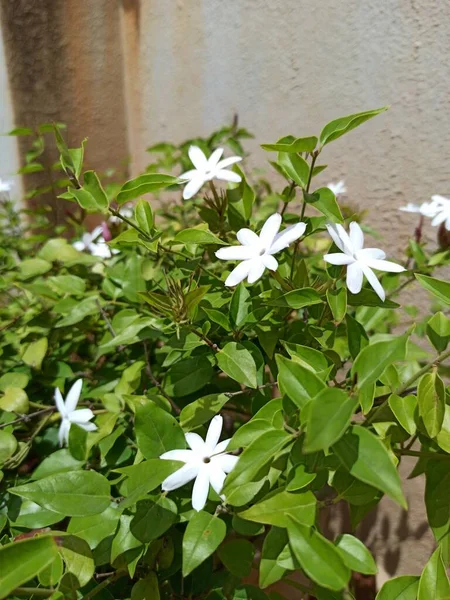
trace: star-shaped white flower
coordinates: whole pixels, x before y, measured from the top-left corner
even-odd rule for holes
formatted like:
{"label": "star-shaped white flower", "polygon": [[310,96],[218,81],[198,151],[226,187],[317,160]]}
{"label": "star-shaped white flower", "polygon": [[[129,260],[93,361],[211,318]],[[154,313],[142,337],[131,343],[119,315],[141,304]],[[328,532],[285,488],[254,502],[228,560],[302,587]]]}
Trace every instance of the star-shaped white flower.
{"label": "star-shaped white flower", "polygon": [[242,261],[230,274],[225,282],[225,286],[235,286],[245,279],[251,284],[260,279],[266,268],[273,271],[277,271],[278,263],[273,255],[283,250],[303,235],[307,225],[302,222],[289,226],[283,231],[279,232],[282,220],[282,216],[276,212],[268,218],[262,228],[259,236],[249,229],[243,228],[237,232],[237,239],[243,245],[225,247],[220,249],[215,253],[217,258],[224,260],[237,260]]}
{"label": "star-shaped white flower", "polygon": [[101,258],[110,258],[114,254],[118,253],[118,250],[114,249],[110,249],[103,237],[103,229],[101,225],[96,227],[93,231],[84,233],[81,239],[73,243],[72,246],[79,251],[87,251],[94,256]]}
{"label": "star-shaped white flower", "polygon": [[65,402],[60,391],[57,387],[54,396],[56,406],[61,416],[61,422],[59,430],[59,442],[60,446],[67,445],[68,441],[71,424],[74,423],[86,431],[95,431],[98,427],[93,423],[88,422],[95,416],[91,409],[87,408],[76,410],[76,408],[81,392],[83,381],[79,378],[72,386],[67,395]]}
{"label": "star-shaped white flower", "polygon": [[404,212],[413,213],[419,214],[426,217],[433,218],[437,213],[439,209],[439,205],[434,202],[425,202],[419,205],[412,203],[407,203],[407,205],[400,207],[399,210]]}
{"label": "star-shaped white flower", "polygon": [[450,199],[439,195],[433,195],[431,205],[435,208],[435,213],[426,216],[434,217],[431,224],[434,226],[438,226],[445,222],[445,228],[450,232]]}
{"label": "star-shaped white flower", "polygon": [[385,260],[386,254],[381,249],[375,248],[363,248],[364,242],[364,235],[358,223],[352,222],[349,227],[350,233],[349,235],[341,224],[328,224],[327,229],[335,244],[343,253],[333,253],[324,255],[324,260],[329,263],[335,265],[347,265],[347,276],[346,278],[347,286],[351,293],[356,294],[361,291],[364,275],[381,300],[385,301],[385,293],[383,288],[372,269],[388,272],[395,272],[397,273],[405,271],[404,267],[395,263]]}
{"label": "star-shaped white flower", "polygon": [[242,160],[242,157],[234,156],[220,160],[224,150],[221,148],[216,149],[208,159],[200,148],[196,146],[191,146],[188,151],[189,157],[194,165],[195,169],[187,171],[180,175],[179,178],[183,182],[188,182],[183,191],[183,199],[190,199],[198,192],[205,182],[216,179],[237,183],[241,182],[241,177],[236,173],[225,168]]}
{"label": "star-shaped white flower", "polygon": [[13,184],[13,183],[7,180],[2,180],[0,177],[0,193],[7,193],[11,191]]}
{"label": "star-shaped white flower", "polygon": [[345,194],[347,191],[344,180],[341,180],[336,183],[329,183],[327,186],[334,194],[336,196],[343,194]]}
{"label": "star-shaped white flower", "polygon": [[185,437],[190,449],[180,450],[173,450],[166,452],[160,456],[161,459],[181,461],[186,464],[165,479],[162,484],[162,490],[171,491],[183,486],[195,479],[192,494],[192,506],[197,511],[202,510],[206,503],[210,484],[219,496],[221,493],[226,476],[236,465],[239,457],[224,453],[231,439],[219,442],[222,429],[223,420],[221,416],[214,416],[209,426],[205,441],[196,433],[186,433]]}

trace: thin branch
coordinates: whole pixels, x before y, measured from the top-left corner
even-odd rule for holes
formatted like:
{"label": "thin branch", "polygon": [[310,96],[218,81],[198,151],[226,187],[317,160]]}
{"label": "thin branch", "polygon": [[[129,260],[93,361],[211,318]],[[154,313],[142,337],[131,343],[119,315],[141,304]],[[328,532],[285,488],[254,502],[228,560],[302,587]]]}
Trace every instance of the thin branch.
{"label": "thin branch", "polygon": [[217,344],[213,342],[206,336],[195,328],[193,327],[189,327],[189,330],[196,335],[201,339],[215,352],[219,351],[221,349],[220,348]]}
{"label": "thin branch", "polygon": [[96,299],[96,303],[103,318],[107,327],[111,334],[113,338],[116,338],[116,334],[108,317],[108,316],[102,307],[98,299]]}
{"label": "thin branch", "polygon": [[277,385],[277,382],[270,382],[265,384],[261,385],[256,388],[245,388],[245,389],[234,392],[226,392],[223,394],[229,398],[240,395],[248,393],[256,392],[269,387],[273,387]]}
{"label": "thin branch", "polygon": [[31,414],[25,414],[18,418],[14,420],[7,423],[0,424],[0,429],[16,424],[20,422],[27,422],[35,418],[44,414],[56,411],[56,407],[48,407],[50,408],[43,409]]}
{"label": "thin branch", "polygon": [[145,369],[148,376],[152,382],[154,386],[158,389],[162,396],[164,396],[169,402],[176,415],[180,414],[181,410],[174,400],[166,393],[161,384],[156,378],[153,373],[151,367],[150,363],[150,359],[146,342],[144,341],[143,343],[146,362],[146,367]]}
{"label": "thin branch", "polygon": [[450,454],[444,454],[432,452],[428,452],[416,451],[404,449],[393,450],[395,454],[400,455],[419,457],[435,460],[446,461],[450,460]]}

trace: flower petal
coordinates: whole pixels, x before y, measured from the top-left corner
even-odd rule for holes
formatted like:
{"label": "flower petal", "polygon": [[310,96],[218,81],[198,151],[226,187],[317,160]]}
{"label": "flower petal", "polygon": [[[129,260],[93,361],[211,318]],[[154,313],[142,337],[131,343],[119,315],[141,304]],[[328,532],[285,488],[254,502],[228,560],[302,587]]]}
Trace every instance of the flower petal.
{"label": "flower petal", "polygon": [[190,159],[196,169],[203,171],[207,169],[208,165],[208,161],[204,153],[199,147],[195,146],[190,146],[188,153]]}
{"label": "flower petal", "polygon": [[232,471],[236,465],[240,457],[229,454],[222,454],[213,458],[212,461],[215,467],[219,467],[221,469],[226,473],[228,473]]}
{"label": "flower petal", "polygon": [[214,451],[214,456],[222,453],[225,452],[225,451],[229,444],[231,440],[231,438],[229,438],[218,443],[215,448]]}
{"label": "flower petal", "polygon": [[354,250],[352,242],[349,235],[348,234],[343,226],[337,223],[336,227],[339,237],[343,244],[345,253],[353,254]]}
{"label": "flower petal", "polygon": [[217,165],[217,169],[224,169],[238,162],[242,161],[242,157],[237,156],[233,156],[233,157],[226,158],[220,161]]}
{"label": "flower petal", "polygon": [[81,424],[82,423],[86,423],[91,420],[95,416],[91,409],[87,408],[76,410],[68,414],[69,420],[73,423]]}
{"label": "flower petal", "polygon": [[249,284],[253,284],[261,278],[266,268],[261,256],[257,258],[250,261],[252,263],[250,269],[247,280]]}
{"label": "flower petal", "polygon": [[221,415],[216,415],[211,421],[208,429],[205,441],[205,446],[208,450],[208,453],[211,454],[215,451],[215,447],[216,447],[219,441],[223,425],[223,419]]}
{"label": "flower petal", "polygon": [[226,473],[222,470],[214,466],[214,468],[210,468],[209,471],[210,483],[216,493],[220,496],[226,476]]}
{"label": "flower petal", "polygon": [[80,251],[80,252],[85,250],[85,245],[83,241],[80,240],[75,242],[71,245],[78,251]]}
{"label": "flower petal", "polygon": [[195,461],[196,453],[191,450],[185,450],[179,449],[181,450],[171,450],[166,452],[162,454],[159,458],[165,460],[172,460],[179,461],[187,463]]}
{"label": "flower petal", "polygon": [[198,474],[193,487],[192,496],[192,507],[197,511],[201,511],[204,507],[206,503],[208,495],[210,479],[209,474],[209,468],[201,468]]}
{"label": "flower petal", "polygon": [[259,237],[256,233],[251,230],[247,228],[243,228],[238,231],[236,236],[239,242],[244,246],[251,246],[259,249],[260,244]]}
{"label": "flower petal", "polygon": [[326,225],[328,232],[334,243],[340,250],[344,252],[344,246],[340,238],[337,228],[336,224],[331,223]]}
{"label": "flower petal", "polygon": [[398,273],[407,270],[403,266],[393,262],[384,260],[370,259],[366,259],[365,264],[370,268],[382,271]]}
{"label": "flower petal", "polygon": [[436,226],[442,224],[446,219],[448,215],[447,215],[446,211],[445,211],[441,209],[434,217],[432,221],[432,226]]}
{"label": "flower petal", "polygon": [[61,447],[68,444],[68,439],[71,423],[66,419],[62,419],[59,429],[58,435],[59,443]]}
{"label": "flower petal", "polygon": [[58,410],[61,415],[65,415],[66,414],[66,410],[63,398],[59,389],[57,387],[55,390],[54,397],[55,403]]}
{"label": "flower petal", "polygon": [[449,204],[450,204],[450,199],[442,196],[440,195],[432,195],[431,200],[432,198],[433,203],[437,203],[442,205]]}
{"label": "flower petal", "polygon": [[199,175],[198,171],[195,169],[191,170],[189,170],[185,172],[184,172],[180,175],[178,177],[179,180],[184,180],[189,181]]}
{"label": "flower petal", "polygon": [[384,251],[380,249],[376,248],[367,248],[360,250],[357,254],[358,258],[360,258],[364,261],[369,258],[374,259],[380,259],[382,260],[386,258],[386,255]]}
{"label": "flower petal", "polygon": [[93,423],[88,422],[84,423],[74,423],[84,430],[88,432],[92,432],[97,430],[99,428]]}
{"label": "flower petal", "polygon": [[278,267],[278,262],[275,258],[275,257],[269,254],[264,254],[261,258],[261,260],[265,267],[269,269],[269,270],[276,271]]}
{"label": "flower petal", "polygon": [[217,149],[213,151],[208,160],[208,165],[207,169],[212,171],[218,168],[218,164],[223,153],[223,148],[217,148]]}
{"label": "flower petal", "polygon": [[372,287],[381,300],[384,302],[385,298],[385,293],[383,288],[381,284],[372,270],[368,266],[363,264],[361,267],[369,283]]}
{"label": "flower petal", "polygon": [[364,235],[362,230],[360,226],[357,222],[351,222],[349,226],[350,233],[349,236],[355,252],[362,249],[364,245]]}
{"label": "flower petal", "polygon": [[333,253],[329,254],[323,255],[323,259],[327,262],[333,265],[347,265],[351,264],[356,261],[353,257],[343,253]]}
{"label": "flower petal", "polygon": [[217,179],[235,183],[238,183],[242,181],[242,179],[240,175],[232,171],[224,169],[220,169],[215,171],[214,176]]}
{"label": "flower petal", "polygon": [[225,286],[229,287],[237,285],[245,279],[248,275],[252,266],[253,260],[245,260],[236,266],[227,278],[225,282]]}
{"label": "flower petal", "polygon": [[306,229],[306,224],[301,222],[289,226],[284,230],[276,235],[270,248],[269,251],[270,254],[274,254],[286,248],[293,242],[300,238],[304,233]]}
{"label": "flower petal", "polygon": [[411,213],[420,213],[421,211],[421,206],[417,204],[411,203],[407,203],[407,205],[400,207],[399,208],[400,211]]}
{"label": "flower petal", "polygon": [[282,216],[276,212],[268,218],[264,224],[259,235],[260,242],[262,248],[266,249],[270,249],[278,232],[281,225],[282,220]]}
{"label": "flower petal", "polygon": [[199,466],[194,464],[187,464],[182,467],[167,477],[162,483],[162,491],[171,491],[183,486],[193,480],[198,474],[199,470]]}
{"label": "flower petal", "polygon": [[363,277],[363,272],[360,263],[355,262],[347,266],[347,278],[346,276],[347,287],[351,293],[356,294],[360,292],[362,287]]}
{"label": "flower petal", "polygon": [[188,182],[183,191],[183,199],[187,200],[193,197],[198,192],[205,182],[204,178],[199,175],[194,177]]}
{"label": "flower petal", "polygon": [[205,453],[205,443],[201,436],[196,433],[190,432],[185,434],[185,438],[187,443],[192,450],[196,453]]}
{"label": "flower petal", "polygon": [[215,252],[216,257],[222,260],[247,260],[253,257],[255,253],[253,247],[245,246],[228,246],[219,249]]}
{"label": "flower petal", "polygon": [[75,410],[80,396],[83,383],[82,379],[80,378],[73,384],[66,397],[65,406],[66,412],[69,413],[73,412]]}

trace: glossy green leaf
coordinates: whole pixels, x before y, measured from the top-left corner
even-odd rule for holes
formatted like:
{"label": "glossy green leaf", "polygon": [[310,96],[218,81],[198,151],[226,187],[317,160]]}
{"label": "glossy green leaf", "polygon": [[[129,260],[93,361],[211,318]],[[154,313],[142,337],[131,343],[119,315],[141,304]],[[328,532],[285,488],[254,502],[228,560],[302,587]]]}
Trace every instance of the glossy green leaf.
{"label": "glossy green leaf", "polygon": [[183,408],[180,414],[180,424],[186,432],[197,427],[212,419],[230,399],[226,394],[211,394],[192,402]]}
{"label": "glossy green leaf", "polygon": [[310,169],[308,163],[302,157],[297,154],[283,152],[279,152],[277,162],[289,178],[302,188],[305,189],[308,182]]}
{"label": "glossy green leaf", "polygon": [[9,412],[14,412],[20,414],[27,414],[29,411],[29,401],[27,393],[21,388],[10,387],[5,389],[4,395],[0,399],[0,409]]}
{"label": "glossy green leaf", "polygon": [[237,382],[252,388],[257,388],[257,371],[255,361],[251,353],[241,344],[234,342],[228,342],[216,355],[217,362],[220,369],[226,374]]}
{"label": "glossy green leaf", "polygon": [[347,290],[343,287],[337,290],[335,289],[329,289],[326,294],[328,303],[332,312],[333,318],[336,323],[340,323],[345,317],[347,310]]}
{"label": "glossy green leaf", "polygon": [[286,569],[280,566],[277,561],[280,555],[288,543],[288,536],[286,530],[276,527],[272,527],[266,536],[263,544],[259,569],[259,586],[263,589],[274,583],[282,578],[286,572]]}
{"label": "glossy green leaf", "polygon": [[6,460],[14,454],[17,448],[17,441],[13,434],[9,432],[0,429],[0,464],[4,463]]}
{"label": "glossy green leaf", "polygon": [[377,109],[357,113],[333,120],[324,127],[320,135],[319,140],[320,145],[323,146],[331,142],[352,130],[373,117],[386,111],[388,106]]}
{"label": "glossy green leaf", "polygon": [[152,193],[166,188],[179,182],[177,177],[162,174],[152,173],[148,173],[128,181],[122,187],[117,197],[117,203],[122,204],[147,193]]}
{"label": "glossy green leaf", "polygon": [[445,399],[446,395],[444,383],[436,372],[424,374],[419,382],[417,390],[417,398],[420,416],[422,417],[424,425],[427,431],[428,435],[432,438],[436,437],[440,431],[444,420],[445,410]]}
{"label": "glossy green leaf", "polygon": [[165,451],[176,449],[180,449],[185,447],[185,440],[183,432],[175,418],[167,412],[152,402],[150,402],[142,406],[138,406],[136,410],[135,430],[138,447],[146,459],[150,459],[159,458]]}
{"label": "glossy green leaf", "polygon": [[430,600],[431,598],[434,600],[448,600],[450,597],[450,584],[441,555],[441,549],[437,548],[430,558],[423,571],[419,582],[417,600]]}
{"label": "glossy green leaf", "polygon": [[0,563],[2,567],[0,573],[0,598],[7,598],[13,590],[30,580],[52,563],[58,553],[58,547],[53,537],[47,536],[41,536],[17,541],[0,547]]}
{"label": "glossy green leaf", "polygon": [[450,532],[450,504],[448,500],[448,492],[450,484],[450,470],[446,461],[430,461],[427,465],[425,473],[426,477],[425,496],[425,502],[428,520],[430,526],[437,541]]}
{"label": "glossy green leaf", "polygon": [[239,329],[245,324],[251,311],[251,303],[250,294],[246,287],[241,283],[235,289],[232,296],[230,306],[230,318],[233,325]]}
{"label": "glossy green leaf", "polygon": [[407,344],[409,337],[409,332],[392,340],[376,342],[362,349],[359,355],[357,356],[352,368],[352,374],[357,377],[357,384],[359,388],[375,382],[383,372],[387,366],[397,361],[405,360]]}
{"label": "glossy green leaf", "polygon": [[37,370],[40,370],[42,363],[47,352],[48,346],[48,339],[44,337],[37,340],[26,345],[22,358],[23,362],[28,365]]}
{"label": "glossy green leaf", "polygon": [[120,516],[120,512],[116,505],[109,507],[101,513],[84,517],[72,517],[67,527],[67,532],[72,534],[86,541],[91,549],[96,548],[103,539],[115,533]]}
{"label": "glossy green leaf", "polygon": [[352,417],[358,404],[358,400],[357,396],[353,396],[337,388],[324,388],[317,396],[313,398],[308,408],[307,429],[305,441],[303,447],[305,453],[315,452],[321,450],[326,450],[336,442],[343,435],[350,423]]}
{"label": "glossy green leaf", "polygon": [[406,509],[407,504],[401,488],[401,484],[399,475],[386,448],[379,438],[362,426],[352,426],[338,442],[334,444],[333,449],[343,465],[354,477],[382,491],[388,495],[401,506]]}
{"label": "glossy green leaf", "polygon": [[148,234],[151,234],[154,226],[154,221],[151,206],[146,200],[140,199],[136,204],[134,211],[135,220],[140,228]]}
{"label": "glossy green leaf", "polygon": [[78,470],[82,468],[83,462],[73,458],[68,449],[60,449],[45,458],[32,473],[32,479],[41,479],[59,473]]}
{"label": "glossy green leaf", "polygon": [[95,567],[93,556],[89,546],[86,541],[73,535],[63,536],[60,547],[60,551],[66,567],[66,571],[72,575],[70,579],[72,585],[78,587],[82,587],[88,583],[94,575]]}
{"label": "glossy green leaf", "polygon": [[63,561],[60,554],[57,554],[54,559],[53,562],[40,572],[38,576],[39,582],[42,586],[47,587],[54,587],[60,580],[62,576],[64,568]]}
{"label": "glossy green leaf", "polygon": [[416,431],[416,427],[414,415],[417,405],[417,397],[410,395],[404,397],[393,394],[389,397],[388,404],[400,424],[410,435],[414,435]]}
{"label": "glossy green leaf", "polygon": [[335,196],[331,189],[327,187],[316,189],[310,197],[311,199],[309,203],[327,217],[327,219],[333,222],[343,223],[343,217]]}
{"label": "glossy green leaf", "polygon": [[377,566],[374,559],[369,551],[362,541],[350,534],[342,534],[336,541],[336,547],[340,552],[342,560],[350,570],[368,575],[377,573],[378,571]]}
{"label": "glossy green leaf", "polygon": [[126,497],[121,503],[121,508],[127,508],[132,506],[139,500],[155,489],[171,474],[180,468],[183,464],[178,461],[166,460],[155,458],[133,465],[117,469],[118,473],[124,473],[128,478],[126,482]]}
{"label": "glossy green leaf", "polygon": [[267,151],[272,151],[288,153],[293,153],[312,152],[316,147],[318,139],[314,136],[302,138],[295,138],[292,136],[286,136],[279,139],[276,143],[270,144],[261,144],[261,148]]}
{"label": "glossy green leaf", "polygon": [[417,600],[417,595],[419,584],[419,577],[407,575],[403,576],[397,577],[384,583],[377,595],[375,600]]}
{"label": "glossy green leaf", "polygon": [[285,491],[281,491],[271,495],[238,514],[241,518],[260,523],[278,526],[279,527],[288,527],[290,523],[289,517],[293,517],[299,522],[311,526],[314,524],[316,512],[316,498],[311,492],[301,493],[292,493]]}
{"label": "glossy green leaf", "polygon": [[93,471],[75,471],[64,473],[59,473],[31,483],[9,489],[9,492],[35,502],[44,508],[70,516],[84,516],[102,513],[110,505],[110,484],[105,477]]}
{"label": "glossy green leaf", "polygon": [[229,245],[208,230],[200,227],[197,228],[191,228],[185,229],[177,233],[174,239],[175,242],[186,244],[191,244],[206,245],[210,244],[221,245]]}
{"label": "glossy green leaf", "polygon": [[183,576],[185,577],[206,560],[217,549],[224,539],[226,534],[226,523],[216,516],[203,511],[194,514],[189,522],[184,534],[182,543],[183,557]]}
{"label": "glossy green leaf", "polygon": [[344,588],[347,584],[351,575],[350,571],[342,559],[339,550],[329,541],[313,528],[302,524],[291,518],[291,522],[288,531],[290,546],[303,571],[315,582],[325,588],[338,591]]}
{"label": "glossy green leaf", "polygon": [[448,343],[450,340],[450,319],[441,312],[436,312],[429,320],[426,327],[427,335],[431,342],[439,353],[443,352],[447,347]]}
{"label": "glossy green leaf", "polygon": [[209,382],[212,377],[213,371],[210,361],[204,356],[198,356],[185,359],[177,363],[170,368],[167,374],[164,384],[164,389],[169,396],[182,397],[197,391],[201,389]]}
{"label": "glossy green leaf", "polygon": [[131,532],[136,539],[146,543],[158,538],[177,520],[177,506],[173,501],[163,495],[150,499],[139,501],[136,506],[136,512],[130,525]]}
{"label": "glossy green leaf", "polygon": [[298,407],[303,408],[309,401],[320,393],[326,386],[322,380],[309,369],[304,367],[296,361],[288,359],[280,355],[275,356],[278,369],[278,383],[282,394],[286,394]]}
{"label": "glossy green leaf", "polygon": [[277,306],[295,309],[300,309],[304,307],[322,303],[322,301],[318,293],[313,288],[302,288],[304,289],[292,290],[282,295],[272,299],[267,302],[267,306]]}
{"label": "glossy green leaf", "polygon": [[221,546],[218,553],[220,558],[227,570],[231,572],[235,576],[241,578],[250,575],[253,560],[255,552],[255,548],[251,542],[245,539],[234,539]]}
{"label": "glossy green leaf", "polygon": [[421,285],[423,287],[430,292],[440,300],[446,304],[450,304],[450,283],[447,281],[416,273],[415,276]]}

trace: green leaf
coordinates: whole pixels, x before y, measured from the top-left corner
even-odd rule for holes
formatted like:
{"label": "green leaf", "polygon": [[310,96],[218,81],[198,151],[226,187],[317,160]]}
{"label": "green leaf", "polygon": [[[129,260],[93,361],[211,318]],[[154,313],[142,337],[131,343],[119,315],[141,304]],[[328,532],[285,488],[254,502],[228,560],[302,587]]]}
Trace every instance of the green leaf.
{"label": "green leaf", "polygon": [[86,541],[73,535],[63,536],[60,548],[60,552],[66,566],[66,571],[72,575],[70,579],[72,585],[76,587],[82,587],[88,583],[94,575],[95,569],[94,560],[90,549]]}
{"label": "green leaf", "polygon": [[79,277],[72,275],[62,275],[49,278],[49,281],[53,289],[58,293],[64,295],[71,295],[80,296],[84,294],[86,286],[85,280]]}
{"label": "green leaf", "polygon": [[441,549],[437,548],[432,555],[425,567],[420,578],[418,590],[417,600],[448,600],[450,597],[450,585],[443,561],[441,555]]}
{"label": "green leaf", "polygon": [[169,396],[181,397],[188,395],[201,389],[210,382],[213,374],[213,370],[210,361],[204,356],[198,356],[185,359],[177,363],[170,368],[166,376],[164,383],[164,389]]}
{"label": "green leaf", "polygon": [[291,549],[306,575],[323,587],[333,590],[338,591],[342,589],[347,585],[351,574],[341,557],[339,550],[329,541],[319,533],[312,528],[297,522],[294,518],[291,517],[291,524],[288,529],[289,540]]}
{"label": "green leaf", "polygon": [[102,187],[97,175],[94,171],[86,171],[84,174],[84,183],[83,188],[86,192],[90,194],[96,207],[99,212],[105,212],[109,206],[109,202],[105,192]]}
{"label": "green leaf", "polygon": [[284,345],[291,358],[296,362],[317,374],[321,374],[328,370],[328,363],[326,357],[322,352],[306,346],[286,342]]}
{"label": "green leaf", "polygon": [[290,360],[280,355],[275,356],[278,369],[278,383],[282,394],[286,394],[298,407],[303,408],[309,401],[320,393],[326,386],[322,380],[309,369],[304,367],[300,364],[293,360]]}
{"label": "green leaf", "polygon": [[27,394],[23,389],[19,388],[11,387],[7,387],[4,394],[0,399],[0,409],[9,412],[13,412],[21,414],[25,414],[29,412],[29,402]]}
{"label": "green leaf", "polygon": [[93,471],[75,471],[66,473],[59,473],[25,485],[10,488],[9,492],[35,502],[44,508],[70,516],[86,516],[103,512],[110,504],[110,484],[105,477]]}
{"label": "green leaf", "polygon": [[338,289],[340,290],[332,289],[327,290],[326,295],[328,303],[332,312],[333,317],[336,324],[340,323],[344,319],[346,315],[347,309],[347,292],[345,288]]}
{"label": "green leaf", "polygon": [[42,528],[59,522],[64,519],[65,515],[44,509],[36,503],[29,500],[20,499],[20,511],[18,515],[14,515],[14,526],[19,527],[33,529]]}
{"label": "green leaf", "polygon": [[432,438],[436,437],[440,431],[444,420],[445,410],[445,399],[446,395],[445,386],[442,380],[436,372],[424,374],[418,383],[417,396],[419,413],[423,420],[424,425],[427,431],[428,435]]}
{"label": "green leaf", "polygon": [[251,310],[251,305],[250,294],[246,287],[241,283],[236,288],[232,296],[230,306],[230,318],[233,325],[238,329],[242,327],[245,323]]}
{"label": "green leaf", "polygon": [[268,432],[254,440],[242,453],[236,466],[226,478],[225,485],[223,492],[230,504],[239,506],[247,502],[246,496],[240,488],[247,483],[252,482],[259,473],[276,455],[292,439],[284,430],[273,430]]}
{"label": "green leaf", "polygon": [[84,320],[87,316],[100,313],[97,301],[96,303],[97,298],[93,297],[88,297],[76,304],[67,316],[63,318],[56,324],[55,328],[67,327],[78,323]]}
{"label": "green leaf", "polygon": [[250,575],[253,560],[255,553],[255,549],[252,543],[245,539],[234,539],[220,547],[218,554],[220,559],[228,571],[238,578],[246,577]]}
{"label": "green leaf", "polygon": [[2,464],[15,453],[18,445],[16,439],[12,433],[2,430],[0,430],[0,465]]}
{"label": "green leaf", "polygon": [[53,537],[47,536],[40,536],[14,542],[0,547],[0,563],[2,566],[0,573],[0,598],[7,598],[11,592],[34,577],[53,562],[58,553],[58,547]]}
{"label": "green leaf", "polygon": [[349,425],[352,417],[359,402],[356,396],[349,395],[345,392],[337,388],[325,388],[315,397],[311,401],[308,412],[306,438],[302,449],[306,453],[316,452],[320,450],[326,450],[341,438]]}
{"label": "green leaf", "polygon": [[44,337],[37,340],[26,345],[25,350],[22,356],[23,362],[28,365],[37,370],[40,370],[43,360],[47,352],[48,346],[48,339]]}
{"label": "green leaf", "polygon": [[203,306],[202,309],[207,316],[209,320],[219,325],[226,331],[231,331],[231,325],[228,318],[226,314],[218,310],[207,308]]}
{"label": "green leaf", "polygon": [[280,566],[277,561],[280,555],[288,543],[288,536],[286,530],[276,527],[272,527],[266,536],[263,544],[259,572],[259,586],[263,589],[279,580],[284,576],[286,569]]}
{"label": "green leaf", "polygon": [[293,517],[302,524],[311,526],[315,523],[316,509],[316,499],[312,492],[300,493],[292,493],[285,491],[281,491],[271,495],[244,511],[238,514],[241,518],[255,522],[283,527],[290,527],[290,521],[289,517]]}
{"label": "green leaf", "polygon": [[272,299],[267,302],[267,306],[275,306],[286,307],[294,309],[300,309],[307,306],[323,303],[318,293],[313,288],[301,288],[303,289],[293,290],[282,295]]}
{"label": "green leaf", "polygon": [[128,478],[126,482],[126,492],[124,492],[126,499],[122,501],[120,505],[122,509],[132,506],[139,500],[159,486],[170,474],[179,469],[183,465],[178,461],[166,460],[162,460],[155,458],[133,465],[117,469],[118,473],[124,473]]}
{"label": "green leaf", "polygon": [[352,368],[352,374],[357,377],[357,384],[359,388],[376,382],[387,366],[397,361],[405,360],[408,339],[410,334],[408,333],[397,337],[392,340],[376,342],[367,346],[361,350],[360,354],[357,356]]}
{"label": "green leaf", "polygon": [[121,204],[147,193],[155,192],[166,188],[179,182],[178,178],[168,175],[154,173],[142,175],[127,182],[123,185],[117,196],[117,202]]}
{"label": "green leaf", "polygon": [[368,342],[368,337],[362,325],[347,313],[346,318],[347,334],[349,351],[353,359],[357,357],[363,347],[367,346]]}
{"label": "green leaf", "polygon": [[84,517],[72,517],[67,527],[67,532],[72,534],[86,541],[91,549],[96,548],[103,539],[115,533],[120,517],[120,512],[116,505],[112,505],[101,513]]}
{"label": "green leaf", "polygon": [[136,506],[136,512],[130,525],[131,532],[135,538],[142,542],[146,543],[158,538],[166,531],[170,528],[177,518],[177,506],[173,501],[164,496],[161,496],[150,499],[139,501]]}
{"label": "green leaf", "polygon": [[339,551],[343,561],[350,570],[368,575],[375,574],[378,572],[377,566],[373,557],[362,541],[350,534],[342,534],[336,541],[336,547]]}
{"label": "green leaf", "polygon": [[68,449],[60,449],[46,457],[33,472],[31,476],[35,480],[44,478],[53,474],[77,470],[82,468],[83,462],[73,458]]}
{"label": "green leaf", "polygon": [[148,234],[151,234],[154,226],[154,222],[152,210],[150,205],[145,199],[140,199],[137,203],[134,210],[135,219],[139,227]]}
{"label": "green leaf", "polygon": [[430,526],[437,541],[441,540],[446,534],[450,532],[450,505],[448,495],[448,491],[450,488],[450,470],[446,461],[436,461],[428,461],[425,473],[426,478],[425,495],[425,502],[428,520]]}
{"label": "green leaf", "polygon": [[182,543],[183,561],[183,576],[186,577],[196,568],[206,560],[217,549],[224,539],[226,534],[226,523],[216,516],[203,511],[194,514],[189,522],[184,534]]}
{"label": "green leaf", "polygon": [[169,450],[185,448],[185,438],[183,432],[175,418],[167,412],[152,402],[150,402],[142,406],[138,406],[136,410],[135,429],[137,443],[140,450],[146,459],[150,459],[157,458]]}
{"label": "green leaf", "polygon": [[445,452],[450,453],[450,405],[445,404],[445,411],[444,420],[440,431],[436,438],[436,441],[440,448],[442,448]]}
{"label": "green leaf", "polygon": [[118,531],[113,540],[111,546],[111,563],[115,566],[123,561],[117,561],[116,559],[121,556],[126,564],[128,564],[138,556],[139,556],[142,543],[134,537],[130,530],[130,524],[134,517],[131,515],[127,515],[123,514],[120,518],[120,522]]}
{"label": "green leaf", "polygon": [[131,600],[159,600],[160,596],[158,578],[155,572],[152,571],[144,578],[137,581],[134,585],[131,592]]}
{"label": "green leaf", "polygon": [[7,373],[6,373],[0,377],[0,391],[5,392],[7,388],[16,388],[25,389],[29,382],[29,376],[25,373],[12,371]]}
{"label": "green leaf", "polygon": [[191,228],[185,229],[177,233],[174,239],[175,242],[186,244],[191,244],[206,245],[210,244],[229,245],[208,230],[199,227],[197,228]]}
{"label": "green leaf", "polygon": [[344,117],[333,120],[324,127],[320,135],[319,140],[320,145],[323,146],[340,137],[375,116],[382,113],[388,109],[388,106],[381,108],[357,113]]}
{"label": "green leaf", "polygon": [[286,488],[287,491],[297,491],[309,485],[317,476],[317,474],[313,472],[308,472],[304,464],[299,464],[295,466],[294,471],[291,471],[292,477],[288,480]]}
{"label": "green leaf", "polygon": [[333,222],[343,223],[344,220],[335,196],[331,189],[324,187],[316,190],[309,197],[308,203],[318,210]]}
{"label": "green leaf", "polygon": [[403,397],[393,394],[389,397],[388,404],[400,424],[410,435],[414,435],[416,431],[416,426],[414,416],[415,410],[417,406],[417,397],[410,395]]}
{"label": "green leaf", "polygon": [[308,163],[300,155],[284,152],[280,152],[278,155],[277,163],[282,167],[283,171],[287,174],[288,178],[292,179],[297,185],[304,189],[306,188],[308,182],[310,169]]}
{"label": "green leaf", "polygon": [[419,274],[415,274],[416,278],[423,287],[430,292],[440,300],[446,304],[450,304],[450,283],[444,280],[442,280],[428,276]]}
{"label": "green leaf", "polygon": [[257,388],[257,372],[255,360],[250,352],[241,344],[234,342],[228,342],[216,355],[217,362],[220,369],[226,374],[237,382],[252,388]]}
{"label": "green leaf", "polygon": [[192,402],[184,407],[180,414],[180,425],[186,432],[194,429],[213,418],[229,400],[229,397],[225,394],[211,394]]}
{"label": "green leaf", "polygon": [[61,555],[57,554],[54,559],[52,563],[42,571],[38,575],[39,582],[42,586],[47,587],[54,587],[60,580],[62,576],[64,568],[63,561]]}
{"label": "green leaf", "polygon": [[47,272],[52,268],[52,264],[49,262],[40,258],[30,258],[22,261],[19,265],[19,279],[25,280],[36,276],[41,275]]}
{"label": "green leaf", "polygon": [[443,352],[446,348],[450,339],[450,319],[441,312],[436,312],[428,322],[426,327],[427,335],[433,345],[439,353]]}
{"label": "green leaf", "polygon": [[332,448],[345,468],[356,478],[384,492],[406,510],[407,504],[402,492],[400,478],[388,452],[381,440],[365,428],[360,426],[351,426],[344,436]]}
{"label": "green leaf", "polygon": [[267,151],[272,151],[290,153],[312,152],[316,147],[318,139],[314,136],[302,138],[295,138],[292,136],[287,136],[280,139],[274,144],[261,144],[261,148]]}
{"label": "green leaf", "polygon": [[376,597],[376,600],[416,600],[419,584],[419,576],[403,576],[397,577],[384,583]]}

